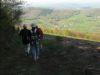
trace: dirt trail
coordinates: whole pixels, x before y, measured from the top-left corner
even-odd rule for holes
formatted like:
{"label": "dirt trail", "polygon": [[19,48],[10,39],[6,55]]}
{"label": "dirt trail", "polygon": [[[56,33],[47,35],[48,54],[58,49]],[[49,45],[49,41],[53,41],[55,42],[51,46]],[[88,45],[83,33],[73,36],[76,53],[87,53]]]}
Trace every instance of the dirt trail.
{"label": "dirt trail", "polygon": [[[88,42],[83,40],[79,40],[67,38],[66,40],[64,37],[64,42],[58,42],[53,40],[55,40],[54,37],[51,41],[51,39],[45,39],[44,47],[42,52],[41,59],[36,63],[33,62],[31,57],[29,57],[25,56],[23,52],[23,48],[19,49],[18,49],[7,54],[4,53],[5,56],[2,57],[2,54],[0,57],[1,60],[0,65],[0,75],[81,75],[85,75],[85,70],[89,68],[86,67],[90,66],[90,68],[96,69],[100,70],[100,43],[90,42],[90,41]],[[96,74],[99,71],[93,71],[91,72]],[[98,74],[100,74],[99,72]]]}

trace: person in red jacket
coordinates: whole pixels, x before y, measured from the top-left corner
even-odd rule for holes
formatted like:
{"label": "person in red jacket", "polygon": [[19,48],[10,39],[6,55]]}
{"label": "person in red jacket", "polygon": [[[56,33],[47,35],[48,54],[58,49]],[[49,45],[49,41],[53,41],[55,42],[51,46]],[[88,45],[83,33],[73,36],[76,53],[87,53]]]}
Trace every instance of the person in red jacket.
{"label": "person in red jacket", "polygon": [[32,34],[31,47],[32,53],[34,60],[34,61],[38,60],[40,55],[40,51],[42,48],[42,44],[43,36],[43,32],[41,28],[40,28],[35,24],[31,24],[32,28],[31,32]]}

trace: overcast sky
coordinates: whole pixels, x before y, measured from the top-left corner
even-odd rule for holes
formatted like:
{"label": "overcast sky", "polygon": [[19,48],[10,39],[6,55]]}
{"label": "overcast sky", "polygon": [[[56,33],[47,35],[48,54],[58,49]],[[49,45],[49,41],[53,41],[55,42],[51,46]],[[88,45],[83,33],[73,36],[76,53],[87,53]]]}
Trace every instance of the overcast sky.
{"label": "overcast sky", "polygon": [[[57,8],[61,8],[62,6],[62,8],[66,6],[67,5],[69,5],[69,7],[73,7],[70,5],[76,6],[78,5],[91,6],[92,3],[93,7],[98,6],[96,7],[100,7],[100,0],[23,0],[21,1],[25,1],[24,7],[25,6],[26,7],[30,6],[28,7],[32,6],[37,7],[45,7],[54,8],[52,7]],[[71,3],[72,3],[72,4],[71,5]],[[88,3],[88,4],[87,5],[87,3]],[[96,5],[96,3],[97,3],[97,4]],[[75,4],[76,4],[77,5],[75,5]]]}
{"label": "overcast sky", "polygon": [[28,2],[29,3],[33,3],[31,2],[35,3],[39,3],[43,4],[48,3],[46,4],[51,3],[64,3],[62,2],[71,3],[91,3],[100,2],[100,0],[22,0]]}

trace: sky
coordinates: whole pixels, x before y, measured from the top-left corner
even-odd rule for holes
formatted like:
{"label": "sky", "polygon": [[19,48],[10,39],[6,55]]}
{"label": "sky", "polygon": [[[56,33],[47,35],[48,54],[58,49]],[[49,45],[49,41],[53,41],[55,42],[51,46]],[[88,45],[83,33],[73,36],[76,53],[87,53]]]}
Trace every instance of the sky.
{"label": "sky", "polygon": [[[25,1],[25,5],[28,6],[42,7],[56,7],[60,5],[61,8],[61,5],[65,4],[65,5],[69,3],[71,4],[81,4],[79,5],[84,4],[85,6],[86,3],[93,4],[93,2],[95,7],[96,4],[94,3],[99,3],[100,6],[100,0],[22,0]],[[75,6],[76,5],[74,5],[74,6]]]}
{"label": "sky", "polygon": [[34,3],[44,3],[42,4],[47,3],[60,3],[64,2],[69,3],[89,3],[100,2],[100,0],[22,0],[28,2],[29,3],[33,2]]}

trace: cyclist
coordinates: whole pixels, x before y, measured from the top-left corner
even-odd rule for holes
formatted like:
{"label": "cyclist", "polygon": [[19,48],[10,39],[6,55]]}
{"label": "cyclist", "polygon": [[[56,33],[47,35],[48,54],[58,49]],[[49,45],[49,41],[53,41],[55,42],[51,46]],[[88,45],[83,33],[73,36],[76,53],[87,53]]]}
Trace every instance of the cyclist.
{"label": "cyclist", "polygon": [[36,24],[32,23],[31,25],[32,27],[31,34],[32,32],[31,36],[32,34],[31,47],[32,53],[34,60],[35,61],[39,59],[40,53],[40,49],[42,49],[42,44],[41,44],[43,37],[43,33],[41,29],[42,28],[39,28]]}

